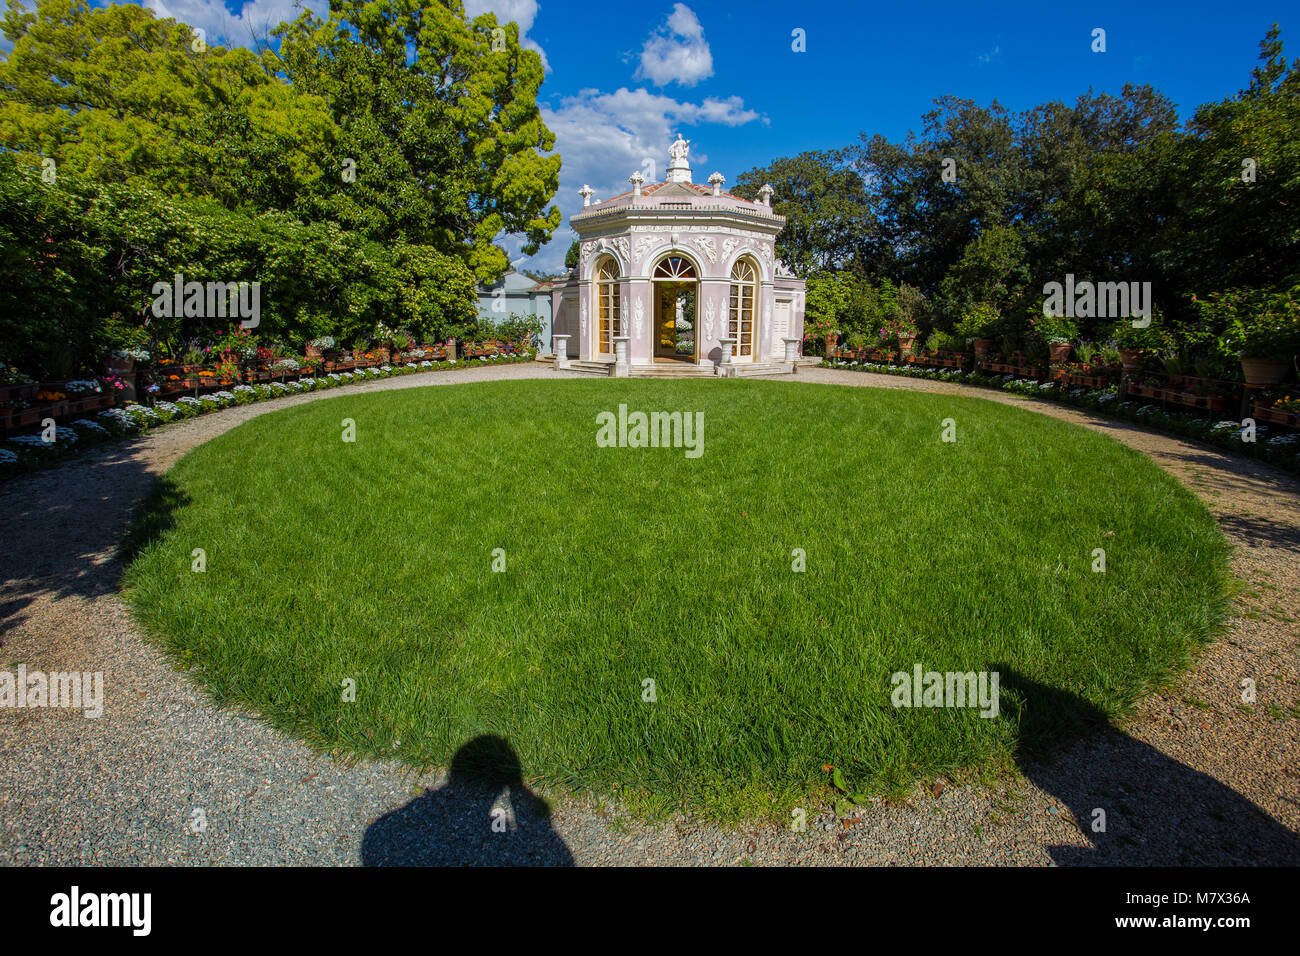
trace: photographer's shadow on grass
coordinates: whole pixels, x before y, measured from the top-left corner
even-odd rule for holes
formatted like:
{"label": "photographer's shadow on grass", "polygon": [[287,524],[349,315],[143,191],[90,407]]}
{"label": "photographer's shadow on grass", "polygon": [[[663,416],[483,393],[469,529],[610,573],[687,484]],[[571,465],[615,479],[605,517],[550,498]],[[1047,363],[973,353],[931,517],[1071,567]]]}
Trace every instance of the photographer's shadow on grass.
{"label": "photographer's shadow on grass", "polygon": [[483,735],[464,744],[454,756],[445,782],[400,808],[383,815],[366,829],[361,850],[363,866],[571,866],[574,860],[568,848],[550,824],[550,806],[523,785],[520,759],[509,742],[499,736]]}
{"label": "photographer's shadow on grass", "polygon": [[[1038,683],[1002,665],[1000,671],[1004,713],[1019,724],[1016,762],[1029,781],[1067,807],[1091,846],[1048,846],[1047,851],[1058,865],[1300,865],[1300,835],[1282,825],[1249,800],[1211,776],[1195,770],[1113,727],[1102,711],[1072,693]],[[1098,809],[1105,813],[1105,830],[1094,830]]]}

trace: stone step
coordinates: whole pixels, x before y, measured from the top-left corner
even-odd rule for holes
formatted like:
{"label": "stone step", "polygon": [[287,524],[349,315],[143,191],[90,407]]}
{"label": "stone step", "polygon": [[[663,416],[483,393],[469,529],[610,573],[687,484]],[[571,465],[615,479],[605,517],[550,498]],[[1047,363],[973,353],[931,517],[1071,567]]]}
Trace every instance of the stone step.
{"label": "stone step", "polygon": [[739,364],[735,365],[736,377],[751,377],[790,374],[790,366],[786,363],[759,363]]}
{"label": "stone step", "polygon": [[569,371],[576,372],[580,374],[605,377],[611,375],[612,365],[608,363],[588,361],[570,360],[569,367]]}
{"label": "stone step", "polygon": [[659,364],[650,366],[631,366],[630,377],[669,378],[713,377],[716,373],[712,366],[701,366],[685,364],[679,365],[670,365]]}
{"label": "stone step", "polygon": [[[702,366],[691,364],[673,364],[660,363],[652,365],[632,365],[629,370],[629,377],[642,378],[709,378],[719,376],[719,368],[712,366]],[[751,377],[789,374],[789,365],[781,362],[765,362],[761,363],[739,363],[730,367],[731,377]],[[602,377],[613,377],[613,365],[605,362],[570,360],[569,370],[579,374]]]}

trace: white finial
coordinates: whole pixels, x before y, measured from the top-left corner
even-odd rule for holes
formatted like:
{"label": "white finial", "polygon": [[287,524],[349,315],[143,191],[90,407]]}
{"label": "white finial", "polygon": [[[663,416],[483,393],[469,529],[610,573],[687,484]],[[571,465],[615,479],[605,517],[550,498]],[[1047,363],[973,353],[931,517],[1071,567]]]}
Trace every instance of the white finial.
{"label": "white finial", "polygon": [[590,201],[595,192],[589,185],[585,184],[578,192],[583,197],[583,206],[586,207],[590,205]]}
{"label": "white finial", "polygon": [[644,175],[639,171],[634,171],[632,175],[629,177],[629,181],[633,186],[634,197],[638,197],[642,195],[642,185],[644,182]]}
{"label": "white finial", "polygon": [[725,178],[720,173],[715,171],[707,180],[712,187],[712,195],[717,198],[721,193],[721,185],[725,182]]}
{"label": "white finial", "polygon": [[771,207],[771,198],[774,192],[773,187],[769,184],[765,183],[759,190],[759,196],[764,206]]}

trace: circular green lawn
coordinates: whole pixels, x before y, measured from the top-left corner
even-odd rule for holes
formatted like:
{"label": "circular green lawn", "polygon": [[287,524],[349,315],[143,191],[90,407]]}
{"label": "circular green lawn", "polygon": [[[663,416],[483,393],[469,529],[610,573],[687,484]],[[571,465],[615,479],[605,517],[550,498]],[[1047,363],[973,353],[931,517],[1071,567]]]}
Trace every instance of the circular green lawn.
{"label": "circular green lawn", "polygon": [[[158,487],[133,535],[127,590],[141,624],[219,701],[252,708],[322,750],[399,759],[419,768],[446,766],[459,746],[485,732],[507,738],[532,782],[554,789],[623,794],[625,802],[727,818],[774,814],[825,796],[826,764],[840,769],[851,791],[894,791],[932,775],[1011,761],[1125,709],[1215,634],[1225,609],[1226,542],[1195,497],[1141,455],[1095,432],[977,398],[764,381],[560,380],[481,383],[332,397],[255,418],[189,453]],[[641,411],[703,413],[702,455],[680,448],[599,447],[598,414]],[[894,706],[916,670],[1000,675],[999,708]],[[355,442],[343,441],[345,418],[355,422]],[[201,547],[207,570],[193,570]]]}

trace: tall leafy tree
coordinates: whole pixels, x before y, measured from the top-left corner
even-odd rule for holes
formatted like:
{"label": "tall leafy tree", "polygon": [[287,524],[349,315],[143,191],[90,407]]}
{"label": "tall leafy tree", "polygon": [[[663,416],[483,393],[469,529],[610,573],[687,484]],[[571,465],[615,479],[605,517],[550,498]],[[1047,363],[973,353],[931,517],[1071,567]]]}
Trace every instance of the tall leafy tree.
{"label": "tall leafy tree", "polygon": [[776,243],[778,256],[798,275],[806,276],[816,272],[874,260],[880,251],[866,184],[855,171],[846,167],[837,152],[805,152],[794,157],[778,159],[766,167],[748,170],[737,177],[734,194],[752,200],[758,198],[761,186],[769,183],[774,189],[774,212],[786,217],[787,222]]}
{"label": "tall leafy tree", "polygon": [[535,253],[561,223],[561,211],[550,203],[558,187],[560,157],[551,153],[555,138],[541,119],[536,97],[544,76],[539,55],[520,46],[517,24],[499,25],[490,13],[468,22],[458,0],[448,4],[411,0],[335,0],[326,20],[308,12],[279,29],[281,69],[297,88],[322,96],[341,130],[339,165],[350,159],[355,169],[354,189],[321,197],[321,208],[379,238],[421,243],[463,258],[481,282],[496,280],[508,267],[507,254],[493,242],[502,232],[525,236],[524,253]]}
{"label": "tall leafy tree", "polygon": [[229,208],[288,209],[323,175],[323,166],[336,152],[336,128],[322,100],[290,86],[267,70],[267,55],[199,43],[192,28],[128,3],[94,9],[84,0],[37,0],[32,10],[10,0],[3,27],[14,47],[0,64],[0,146],[17,153],[29,165],[53,159],[56,169],[106,182],[139,182],[178,196],[207,196]]}

